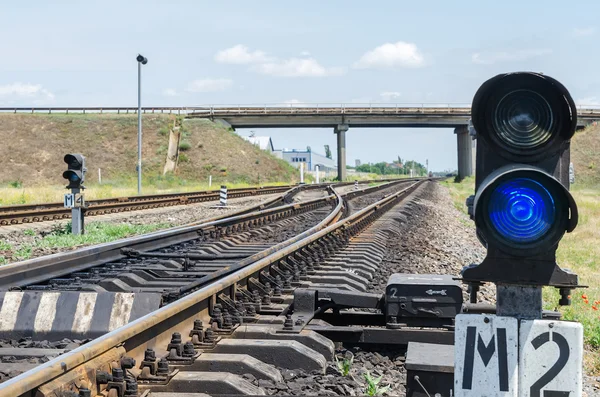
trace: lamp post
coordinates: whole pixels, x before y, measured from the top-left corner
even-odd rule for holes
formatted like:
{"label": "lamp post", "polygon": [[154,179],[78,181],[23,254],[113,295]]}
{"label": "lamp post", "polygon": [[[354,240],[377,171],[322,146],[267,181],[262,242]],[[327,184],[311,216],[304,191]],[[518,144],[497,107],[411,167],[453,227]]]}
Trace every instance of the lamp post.
{"label": "lamp post", "polygon": [[138,194],[141,194],[142,166],[142,128],[141,105],[141,65],[145,65],[148,61],[147,58],[139,54],[136,59],[138,63],[138,162],[137,166],[138,176]]}

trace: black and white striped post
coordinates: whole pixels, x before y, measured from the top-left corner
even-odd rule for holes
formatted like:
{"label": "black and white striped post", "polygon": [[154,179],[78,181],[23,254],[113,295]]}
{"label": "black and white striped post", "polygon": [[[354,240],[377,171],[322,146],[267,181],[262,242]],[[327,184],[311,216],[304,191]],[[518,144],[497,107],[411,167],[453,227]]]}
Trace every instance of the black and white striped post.
{"label": "black and white striped post", "polygon": [[358,182],[356,179],[354,185],[354,190],[358,190]]}
{"label": "black and white striped post", "polygon": [[220,206],[226,206],[227,204],[227,187],[224,185],[222,185],[220,189]]}

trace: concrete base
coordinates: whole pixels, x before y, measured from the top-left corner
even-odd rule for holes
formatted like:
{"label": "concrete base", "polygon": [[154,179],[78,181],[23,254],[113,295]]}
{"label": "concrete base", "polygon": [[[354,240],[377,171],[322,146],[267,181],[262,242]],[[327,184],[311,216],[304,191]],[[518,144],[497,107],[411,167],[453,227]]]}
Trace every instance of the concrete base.
{"label": "concrete base", "polygon": [[[152,397],[159,393],[187,393],[191,396],[196,397],[196,391],[201,390],[210,395],[216,394],[265,395],[264,390],[253,385],[239,376],[228,373],[216,372],[183,372],[179,371],[171,380],[167,385],[148,385],[138,384],[140,393],[147,389],[152,389]],[[176,395],[181,397],[181,394]]]}
{"label": "concrete base", "polygon": [[281,325],[276,328],[267,326],[253,325],[242,325],[236,329],[232,337],[236,339],[251,339],[274,340],[294,340],[323,355],[328,360],[333,360],[335,345],[331,340],[313,331],[304,330],[299,333],[278,333],[277,330],[282,330]]}
{"label": "concrete base", "polygon": [[276,382],[282,382],[282,375],[277,369],[260,361],[253,357],[245,354],[224,354],[202,353],[192,365],[173,366],[174,369],[179,369],[186,372],[198,371],[215,372],[225,372],[240,375],[251,374],[258,379],[270,380]]}
{"label": "concrete base", "polygon": [[273,365],[280,368],[289,369],[303,369],[310,372],[314,370],[319,371],[324,374],[326,369],[327,361],[323,355],[307,347],[299,342],[290,340],[266,340],[244,339],[226,339],[219,342],[211,352],[218,353],[227,353],[248,354],[265,363]]}
{"label": "concrete base", "polygon": [[23,337],[32,337],[36,339],[59,340],[63,338],[76,339],[96,338],[160,308],[161,293],[94,292],[90,291],[85,292],[69,291],[58,292],[54,291],[11,291],[9,292],[0,292],[0,338],[15,339]]}

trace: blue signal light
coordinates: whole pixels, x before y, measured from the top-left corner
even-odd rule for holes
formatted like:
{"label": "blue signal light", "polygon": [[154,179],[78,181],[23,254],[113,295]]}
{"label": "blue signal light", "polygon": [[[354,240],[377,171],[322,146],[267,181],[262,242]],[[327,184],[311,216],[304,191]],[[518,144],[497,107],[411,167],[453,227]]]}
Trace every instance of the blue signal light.
{"label": "blue signal light", "polygon": [[554,198],[544,186],[535,180],[527,178],[517,178],[499,183],[490,194],[487,211],[491,225],[499,235],[511,242],[519,244],[535,242],[543,238],[553,225],[556,217],[556,210]]}

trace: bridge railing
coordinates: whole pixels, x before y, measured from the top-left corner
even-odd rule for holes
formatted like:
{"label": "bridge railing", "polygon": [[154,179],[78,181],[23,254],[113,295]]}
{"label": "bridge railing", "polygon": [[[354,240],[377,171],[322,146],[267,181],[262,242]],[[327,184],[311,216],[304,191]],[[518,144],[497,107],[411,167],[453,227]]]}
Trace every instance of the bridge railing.
{"label": "bridge railing", "polygon": [[225,104],[215,104],[211,105],[194,107],[193,114],[243,114],[310,113],[337,113],[335,114],[344,113],[400,113],[408,111],[420,111],[438,109],[448,112],[468,113],[471,105],[463,103],[298,103],[294,102],[292,103],[250,104],[241,104],[237,105]]}
{"label": "bridge railing", "polygon": [[[142,107],[142,112],[150,114],[161,113],[184,115],[191,114],[202,116],[237,114],[242,115],[247,114],[312,113],[324,114],[331,113],[413,113],[447,113],[466,114],[470,113],[470,104],[464,103],[310,103],[294,102],[292,103],[250,104],[216,104],[196,106],[174,107]],[[16,107],[0,107],[0,113],[80,113],[85,114],[90,113],[137,114],[137,107],[28,107],[18,106]],[[600,105],[577,105],[578,112],[583,116],[593,116],[600,115]]]}

